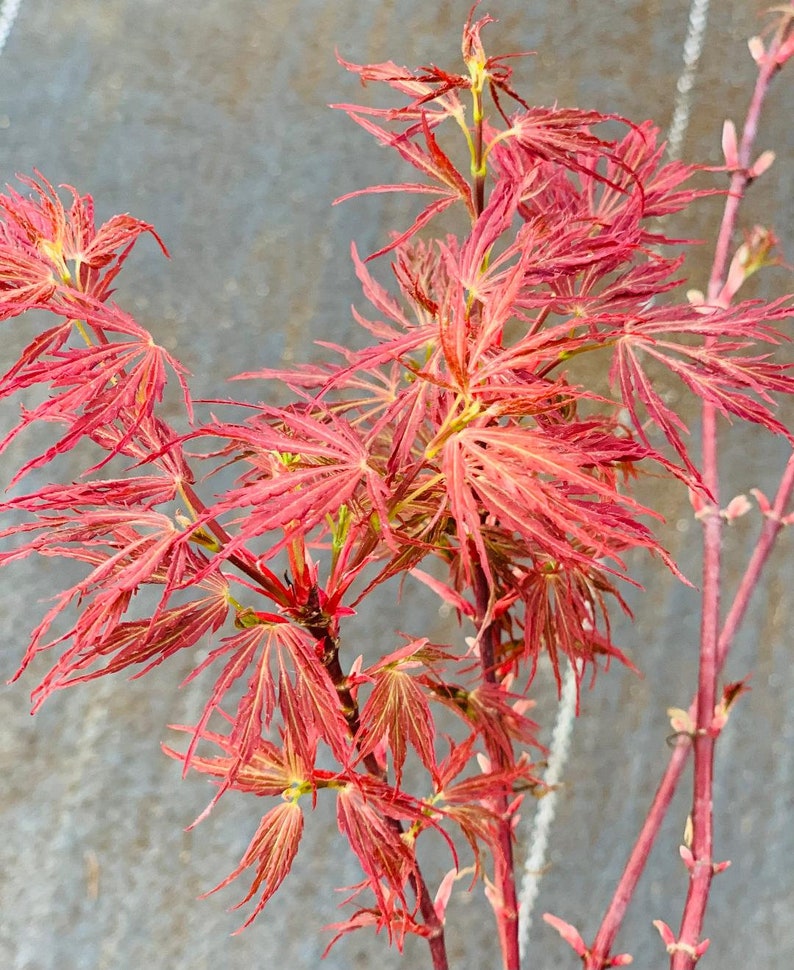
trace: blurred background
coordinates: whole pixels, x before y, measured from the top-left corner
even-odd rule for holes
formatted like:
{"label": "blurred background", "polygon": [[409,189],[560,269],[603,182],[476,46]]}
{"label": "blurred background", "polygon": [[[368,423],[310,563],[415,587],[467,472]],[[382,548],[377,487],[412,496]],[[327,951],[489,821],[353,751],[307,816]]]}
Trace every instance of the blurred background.
{"label": "blurred background", "polygon": [[[360,340],[348,308],[362,299],[348,258],[351,238],[367,253],[379,247],[390,227],[408,225],[414,204],[394,195],[366,197],[332,209],[333,198],[360,187],[413,176],[329,103],[377,98],[337,65],[334,52],[359,64],[390,59],[411,66],[433,62],[456,71],[469,0],[271,0],[69,0],[68,4],[24,0],[0,60],[0,182],[37,168],[51,180],[93,194],[100,220],[124,211],[155,224],[173,255],[167,262],[151,241],[140,242],[118,283],[117,300],[192,370],[195,397],[223,397],[225,378],[243,370],[320,357],[317,338],[347,345]],[[179,768],[159,752],[169,723],[192,723],[201,705],[202,684],[176,689],[196,657],[177,658],[150,680],[105,680],[53,698],[32,720],[27,696],[43,666],[0,695],[0,966],[15,970],[265,970],[270,967],[314,968],[329,938],[320,928],[343,917],[335,887],[357,883],[361,875],[322,808],[312,819],[294,873],[251,930],[233,937],[242,913],[227,911],[248,886],[241,883],[202,902],[195,899],[234,868],[256,827],[258,804],[230,794],[196,830],[184,831],[213,794],[204,778],[179,779]],[[647,593],[632,597],[637,622],[620,626],[618,640],[645,676],[615,667],[584,695],[526,964],[534,970],[579,966],[575,956],[539,916],[552,911],[592,938],[669,754],[667,707],[687,707],[697,662],[698,596],[650,562],[636,561]],[[730,681],[752,673],[752,686],[718,745],[716,857],[733,859],[733,867],[715,882],[705,931],[714,941],[703,967],[784,969],[794,965],[793,678],[790,668],[792,544],[784,535],[725,673]],[[480,9],[499,19],[484,35],[490,53],[533,49],[537,56],[514,62],[517,87],[531,103],[591,108],[671,125],[691,0],[488,0]],[[711,8],[691,95],[691,118],[680,149],[685,160],[719,165],[722,119],[742,120],[755,74],[745,40],[762,29],[763,4],[750,0],[716,0]],[[652,918],[678,926],[687,878],[677,854],[690,800],[684,784],[665,826],[618,943],[641,968],[666,965]],[[741,225],[772,224],[791,257],[794,252],[792,64],[772,92],[757,144],[777,151],[779,163],[752,190]],[[0,575],[1,679],[14,673],[44,599],[62,587],[63,566],[30,562]],[[725,498],[757,486],[771,493],[789,453],[786,444],[736,426],[724,440]],[[453,967],[495,969],[500,965],[489,911],[481,896],[454,893],[447,937]],[[411,597],[362,616],[355,653],[391,645],[397,628],[454,637],[433,607]],[[366,932],[343,939],[324,964],[330,970],[430,966],[425,945],[409,941],[404,959]],[[689,576],[698,580],[698,532],[681,488],[661,481],[650,484],[669,516],[665,539]],[[691,284],[704,289],[720,203],[709,199],[667,227],[670,234],[707,240],[688,262]],[[728,579],[738,578],[760,523],[756,511],[731,528],[726,544]],[[550,676],[542,669],[534,692],[547,739],[557,703]],[[769,270],[753,292],[766,298],[794,289],[789,270]],[[26,324],[11,320],[2,336],[9,360],[31,337]],[[3,427],[10,425],[17,405],[5,403]],[[23,452],[14,449],[3,461],[17,468]],[[267,392],[246,385],[252,400]]]}

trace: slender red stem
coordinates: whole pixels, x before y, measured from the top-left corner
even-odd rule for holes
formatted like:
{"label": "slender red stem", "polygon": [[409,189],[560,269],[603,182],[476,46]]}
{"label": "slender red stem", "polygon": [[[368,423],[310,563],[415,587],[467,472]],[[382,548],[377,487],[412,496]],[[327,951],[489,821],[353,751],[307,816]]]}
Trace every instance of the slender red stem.
{"label": "slender red stem", "polygon": [[749,172],[753,148],[764,103],[772,80],[782,67],[782,62],[778,60],[778,53],[794,28],[794,3],[791,3],[791,12],[782,16],[779,28],[762,62],[746,116],[738,148],[738,169],[732,173],[729,191],[717,240],[708,290],[709,300],[715,301],[724,285],[739,208],[750,181]]}
{"label": "slender red stem", "polygon": [[445,943],[444,926],[442,921],[437,914],[425,882],[418,867],[409,879],[417,896],[421,913],[428,931],[427,938],[433,964],[433,970],[449,970],[449,965]]}
{"label": "slender red stem", "polygon": [[[652,803],[588,955],[584,962],[585,970],[601,970],[608,965],[608,959],[623,921],[687,762],[691,748],[689,741],[682,738],[673,751]],[[718,671],[722,668],[779,533],[783,527],[781,519],[789,505],[794,487],[794,455],[788,462],[771,510],[765,522],[722,628],[719,640],[717,661]],[[691,716],[695,715],[695,698],[690,705]]]}
{"label": "slender red stem", "polygon": [[[498,797],[500,819],[498,830],[499,852],[494,854],[494,884],[497,900],[494,906],[504,970],[520,970],[520,960],[518,929],[518,915],[519,911],[513,850],[513,823],[510,810],[510,799],[504,795]],[[499,642],[499,629],[489,621],[490,591],[487,578],[482,568],[477,565],[475,579],[476,624],[478,635],[481,668],[484,680],[495,685],[498,681],[496,671]],[[505,752],[499,745],[491,744],[488,748],[488,754],[493,764],[504,770],[512,767]]]}
{"label": "slender red stem", "polygon": [[691,748],[687,741],[676,746],[657,790],[650,808],[592,945],[583,961],[585,970],[602,970],[609,965],[609,959],[614,943],[667,811],[675,793]]}
{"label": "slender red stem", "polygon": [[691,860],[689,867],[689,885],[677,945],[671,955],[671,970],[688,970],[697,961],[696,948],[699,944],[714,870],[713,859],[714,826],[713,821],[713,794],[715,737],[710,729],[714,714],[717,692],[719,627],[721,580],[721,543],[723,520],[719,513],[719,483],[716,409],[706,401],[703,408],[703,480],[716,504],[712,512],[704,518],[703,527],[704,548],[700,655],[694,738],[694,786],[691,816],[692,825]]}
{"label": "slender red stem", "polygon": [[[257,584],[267,590],[271,588],[264,575],[248,557],[247,551],[229,555],[228,561]],[[180,487],[185,498],[194,513],[205,513],[207,508],[203,501],[190,484],[186,482],[182,482]],[[222,546],[230,544],[232,540],[228,533],[214,517],[206,520],[206,527],[215,537]]]}
{"label": "slender red stem", "polygon": [[[314,634],[322,647],[322,662],[336,688],[343,715],[347,722],[351,737],[355,739],[358,734],[360,725],[359,708],[339,661],[339,641],[329,631],[318,628]],[[443,921],[438,915],[417,860],[409,881],[414,892],[427,932],[427,940],[431,955],[433,970],[449,970]],[[384,779],[385,771],[372,752],[363,757],[363,762],[368,772],[376,777]],[[385,817],[386,824],[402,837],[404,831],[401,820]]]}
{"label": "slender red stem", "polygon": [[485,205],[485,168],[483,152],[484,146],[483,119],[483,100],[481,91],[472,90],[473,102],[474,126],[473,138],[474,142],[474,156],[472,161],[474,207],[477,215],[481,214]]}
{"label": "slender red stem", "polygon": [[782,519],[790,505],[792,495],[794,491],[794,453],[788,461],[775,497],[750,560],[739,585],[731,608],[724,623],[720,637],[718,662],[721,669],[724,664],[734,637],[745,615],[751,596],[758,584],[761,574],[783,525]]}
{"label": "slender red stem", "polygon": [[[694,743],[694,785],[691,815],[692,835],[688,890],[677,941],[671,953],[670,970],[692,970],[699,957],[698,953],[714,870],[713,852],[714,840],[713,799],[715,733],[710,730],[716,702],[719,665],[719,624],[721,579],[720,554],[723,521],[719,513],[719,471],[716,409],[710,402],[703,402],[703,480],[715,503],[713,510],[703,519],[703,544],[704,552],[700,655]],[[750,180],[748,170],[761,112],[771,79],[780,68],[775,56],[776,49],[791,28],[791,20],[785,19],[775,40],[762,64],[747,114],[738,151],[739,169],[733,173],[717,244],[708,293],[709,300],[716,302],[724,283],[738,210]]]}

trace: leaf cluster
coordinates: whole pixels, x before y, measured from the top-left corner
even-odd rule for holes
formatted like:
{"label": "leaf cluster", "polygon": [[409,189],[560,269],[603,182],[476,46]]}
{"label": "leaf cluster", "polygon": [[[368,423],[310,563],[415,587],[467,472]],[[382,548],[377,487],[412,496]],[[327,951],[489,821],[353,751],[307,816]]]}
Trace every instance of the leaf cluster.
{"label": "leaf cluster", "polygon": [[[788,366],[772,359],[788,305],[695,306],[671,299],[681,262],[657,223],[705,194],[688,186],[694,169],[663,160],[657,129],[588,111],[530,106],[513,91],[507,58],[488,58],[481,42],[487,18],[466,23],[463,40],[464,73],[344,63],[364,80],[389,84],[407,103],[389,110],[355,105],[337,106],[416,170],[421,181],[363,189],[431,198],[414,222],[371,257],[390,255],[392,288],[380,283],[353,246],[352,261],[371,309],[352,311],[370,339],[363,351],[325,345],[333,359],[322,365],[248,372],[242,378],[282,382],[293,394],[289,406],[258,405],[238,419],[195,422],[183,368],[113,301],[110,285],[139,236],[154,229],[126,215],[95,227],[92,200],[73,191],[69,209],[41,176],[0,198],[0,317],[44,309],[58,321],[34,337],[0,381],[3,398],[41,384],[47,397],[8,431],[0,450],[36,421],[55,426],[60,436],[13,475],[13,484],[85,441],[100,455],[79,481],[41,487],[3,502],[13,543],[0,564],[33,554],[81,562],[84,578],[60,593],[33,633],[21,669],[42,652],[57,652],[52,669],[33,693],[36,705],[61,687],[129,669],[139,675],[210,636],[215,646],[190,676],[215,672],[210,696],[183,749],[165,749],[185,766],[214,778],[219,796],[231,788],[278,801],[267,810],[233,877],[253,869],[251,921],[282,884],[298,851],[307,813],[325,793],[336,800],[338,825],[361,865],[369,897],[339,932],[371,924],[401,941],[407,931],[429,936],[445,905],[443,894],[429,908],[416,848],[426,834],[442,834],[459,866],[453,835],[463,834],[482,876],[487,854],[505,863],[504,831],[536,777],[526,751],[538,745],[526,695],[539,657],[547,653],[557,675],[564,657],[580,678],[612,657],[625,660],[610,631],[610,601],[627,611],[619,586],[630,550],[647,550],[675,569],[651,527],[657,515],[631,494],[636,476],[652,472],[676,477],[698,493],[704,491],[682,418],[658,386],[658,368],[725,414],[785,434],[774,413],[774,396],[794,389]],[[420,636],[374,646],[375,660],[350,657],[345,622],[388,579],[410,575],[454,609],[471,634],[465,645],[438,645]],[[169,372],[180,385],[192,431],[181,436],[157,414]],[[468,222],[460,236],[425,237],[434,217],[456,205]],[[233,486],[202,499],[195,468],[236,470]],[[441,144],[442,125],[459,133],[472,165],[464,173]],[[596,389],[576,376],[585,354],[598,361],[613,389]],[[440,707],[454,713],[457,737],[441,739],[435,720]],[[146,587],[156,600],[148,616],[132,615],[133,598]],[[97,474],[110,461],[125,466],[115,478]],[[67,614],[66,633],[50,631]]]}

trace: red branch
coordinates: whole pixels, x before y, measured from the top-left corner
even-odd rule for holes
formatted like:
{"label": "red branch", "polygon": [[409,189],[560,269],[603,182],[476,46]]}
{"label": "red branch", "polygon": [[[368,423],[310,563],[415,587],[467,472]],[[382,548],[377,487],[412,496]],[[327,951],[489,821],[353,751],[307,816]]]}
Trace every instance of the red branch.
{"label": "red branch", "polygon": [[[713,755],[715,738],[709,734],[715,704],[717,679],[782,526],[782,520],[794,490],[794,455],[789,459],[774,501],[718,638],[716,633],[719,621],[721,517],[718,512],[718,485],[716,412],[710,402],[703,402],[703,481],[712,493],[716,510],[704,518],[704,573],[700,663],[697,695],[689,710],[696,718],[694,746],[686,742],[677,744],[595,938],[584,959],[585,970],[602,970],[609,965],[609,956],[631,900],[682,775],[691,747],[695,749],[695,784],[693,800],[690,884],[677,943],[670,946],[672,970],[691,970],[698,958],[697,952],[713,871]],[[733,173],[716,246],[708,292],[708,301],[716,303],[724,285],[739,208],[751,180],[750,160],[764,102],[771,82],[785,60],[777,56],[790,37],[794,22],[794,4],[791,13],[783,15],[780,27],[762,63],[746,117],[738,150],[739,166]]]}

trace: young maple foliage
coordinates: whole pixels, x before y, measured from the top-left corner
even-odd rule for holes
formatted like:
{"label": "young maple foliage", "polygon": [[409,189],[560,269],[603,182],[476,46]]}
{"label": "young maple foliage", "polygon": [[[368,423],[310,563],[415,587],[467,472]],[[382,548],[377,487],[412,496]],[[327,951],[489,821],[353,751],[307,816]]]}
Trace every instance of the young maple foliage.
{"label": "young maple foliage", "polygon": [[[337,105],[418,171],[422,180],[358,191],[415,193],[433,198],[412,224],[371,257],[390,254],[394,289],[378,281],[353,247],[353,265],[375,315],[353,312],[371,339],[363,351],[325,345],[337,362],[247,373],[242,378],[281,381],[295,396],[285,408],[259,404],[239,421],[211,418],[182,437],[156,414],[170,369],[182,388],[188,419],[194,417],[181,366],[113,302],[109,286],[139,236],[154,229],[126,215],[95,228],[91,198],[73,191],[69,211],[46,180],[22,180],[31,193],[0,196],[0,316],[10,319],[30,309],[49,311],[58,323],[36,335],[0,382],[3,398],[41,384],[48,393],[3,439],[2,450],[32,423],[56,424],[62,435],[12,476],[15,484],[83,441],[91,458],[85,477],[10,497],[1,508],[14,521],[1,534],[14,540],[0,564],[34,554],[76,560],[84,575],[59,595],[33,632],[20,672],[42,652],[58,656],[34,695],[36,705],[61,687],[132,668],[138,676],[210,636],[216,645],[189,677],[214,669],[214,686],[182,752],[167,746],[167,753],[216,781],[219,796],[231,788],[281,802],[262,810],[262,821],[231,879],[252,868],[252,920],[282,884],[298,852],[306,817],[324,792],[336,801],[338,825],[365,874],[353,895],[359,907],[337,934],[372,925],[401,945],[407,932],[426,937],[440,967],[447,887],[433,903],[420,868],[420,849],[434,832],[447,841],[457,868],[456,832],[470,846],[507,950],[516,925],[511,833],[522,792],[537,784],[527,751],[537,744],[527,693],[540,653],[547,652],[557,676],[565,656],[579,680],[612,657],[628,662],[611,638],[610,601],[628,613],[618,587],[628,550],[644,548],[675,569],[652,530],[655,513],[631,496],[632,480],[646,469],[669,474],[703,492],[682,419],[658,389],[657,364],[725,414],[785,434],[773,411],[773,395],[794,390],[789,366],[771,358],[789,304],[742,303],[730,308],[670,302],[681,264],[656,222],[705,194],[685,186],[694,169],[663,161],[656,128],[581,110],[530,106],[513,91],[507,58],[486,56],[480,34],[491,18],[469,19],[462,38],[466,73],[342,63],[364,80],[386,83],[408,102],[392,109]],[[454,609],[471,634],[466,646],[434,644],[420,636],[374,646],[376,657],[352,659],[345,621],[391,577],[410,575]],[[192,467],[236,467],[235,486],[202,500]],[[612,382],[612,398],[576,380],[576,363],[597,354]],[[456,205],[468,222],[462,234],[418,238],[438,214]],[[446,755],[434,720],[443,707],[459,722]],[[153,596],[150,614],[130,616],[132,597],[147,588]],[[447,127],[461,135],[467,165],[454,162]],[[626,131],[612,140],[597,133],[605,121]],[[112,460],[114,477],[91,477]]]}

